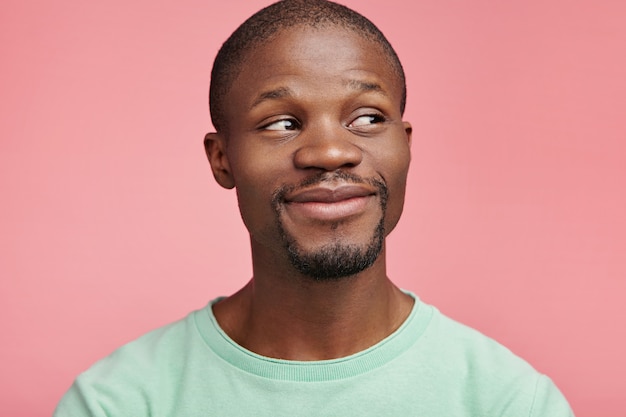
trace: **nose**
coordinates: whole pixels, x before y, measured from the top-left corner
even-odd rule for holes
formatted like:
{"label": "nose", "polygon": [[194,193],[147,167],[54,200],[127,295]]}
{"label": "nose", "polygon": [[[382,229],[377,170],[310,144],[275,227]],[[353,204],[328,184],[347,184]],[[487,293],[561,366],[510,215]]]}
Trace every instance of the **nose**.
{"label": "nose", "polygon": [[299,146],[294,155],[294,165],[300,169],[318,169],[328,171],[333,171],[342,168],[347,168],[356,166],[361,163],[363,156],[363,151],[354,141],[353,135],[344,127],[340,125],[332,127],[327,125],[326,127],[313,128],[301,133]]}

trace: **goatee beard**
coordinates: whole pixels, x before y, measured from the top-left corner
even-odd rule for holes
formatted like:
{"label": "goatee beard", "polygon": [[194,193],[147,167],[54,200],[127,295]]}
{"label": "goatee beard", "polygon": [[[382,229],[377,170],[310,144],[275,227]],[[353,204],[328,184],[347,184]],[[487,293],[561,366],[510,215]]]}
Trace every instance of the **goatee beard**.
{"label": "goatee beard", "polygon": [[[355,275],[372,266],[382,251],[385,233],[384,222],[387,204],[388,191],[386,185],[378,179],[367,179],[342,171],[337,171],[331,174],[323,173],[307,179],[296,186],[283,186],[274,193],[272,204],[283,242],[292,266],[301,273],[317,281],[327,281],[334,280]],[[372,237],[367,245],[346,244],[339,241],[330,243],[314,250],[308,251],[303,250],[294,237],[287,232],[282,223],[280,216],[285,195],[299,188],[303,188],[318,183],[332,181],[337,179],[357,183],[366,183],[377,187],[381,210],[381,218],[372,232]]]}

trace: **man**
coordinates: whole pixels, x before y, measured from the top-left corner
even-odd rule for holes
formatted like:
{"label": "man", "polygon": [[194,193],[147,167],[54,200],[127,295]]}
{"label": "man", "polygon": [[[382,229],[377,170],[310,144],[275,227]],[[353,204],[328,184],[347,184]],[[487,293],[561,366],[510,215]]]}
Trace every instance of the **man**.
{"label": "man", "polygon": [[262,9],[236,30],[221,48],[213,67],[210,92],[211,115],[216,132],[205,135],[205,148],[215,178],[222,187],[236,189],[241,215],[250,235],[254,277],[237,294],[216,300],[180,321],[152,332],[123,347],[80,376],[57,408],[56,416],[363,416],[571,416],[570,407],[550,380],[492,340],[445,317],[412,294],[398,289],[385,274],[385,239],[401,216],[410,157],[411,125],[402,119],[406,95],[403,68],[389,43],[370,21],[343,6],[319,0],[287,0]]}

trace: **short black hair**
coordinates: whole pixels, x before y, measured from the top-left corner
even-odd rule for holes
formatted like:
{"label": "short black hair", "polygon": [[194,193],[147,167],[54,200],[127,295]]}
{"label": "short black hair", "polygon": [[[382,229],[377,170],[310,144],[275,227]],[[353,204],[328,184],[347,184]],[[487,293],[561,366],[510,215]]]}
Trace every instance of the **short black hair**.
{"label": "short black hair", "polygon": [[378,44],[389,59],[390,64],[402,84],[401,112],[404,112],[406,101],[406,84],[404,71],[397,55],[392,46],[379,29],[367,18],[345,6],[327,0],[283,0],[266,7],[254,14],[238,27],[224,43],[217,54],[212,69],[209,94],[209,103],[212,122],[218,132],[224,130],[224,99],[251,51],[280,31],[284,29],[300,25],[315,27],[338,26],[355,32],[359,35]]}

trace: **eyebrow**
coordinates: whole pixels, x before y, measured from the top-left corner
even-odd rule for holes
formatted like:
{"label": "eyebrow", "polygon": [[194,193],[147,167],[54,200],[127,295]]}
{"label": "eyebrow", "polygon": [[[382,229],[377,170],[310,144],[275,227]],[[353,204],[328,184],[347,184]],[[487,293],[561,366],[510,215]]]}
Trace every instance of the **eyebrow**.
{"label": "eyebrow", "polygon": [[347,86],[351,89],[366,92],[374,92],[379,93],[386,96],[387,95],[385,91],[380,84],[373,82],[368,82],[354,79],[350,79],[352,80],[347,81]]}
{"label": "eyebrow", "polygon": [[263,92],[255,99],[251,106],[253,108],[261,103],[266,100],[279,99],[287,97],[291,97],[293,96],[292,92],[289,88],[285,87],[280,87],[275,89]]}

